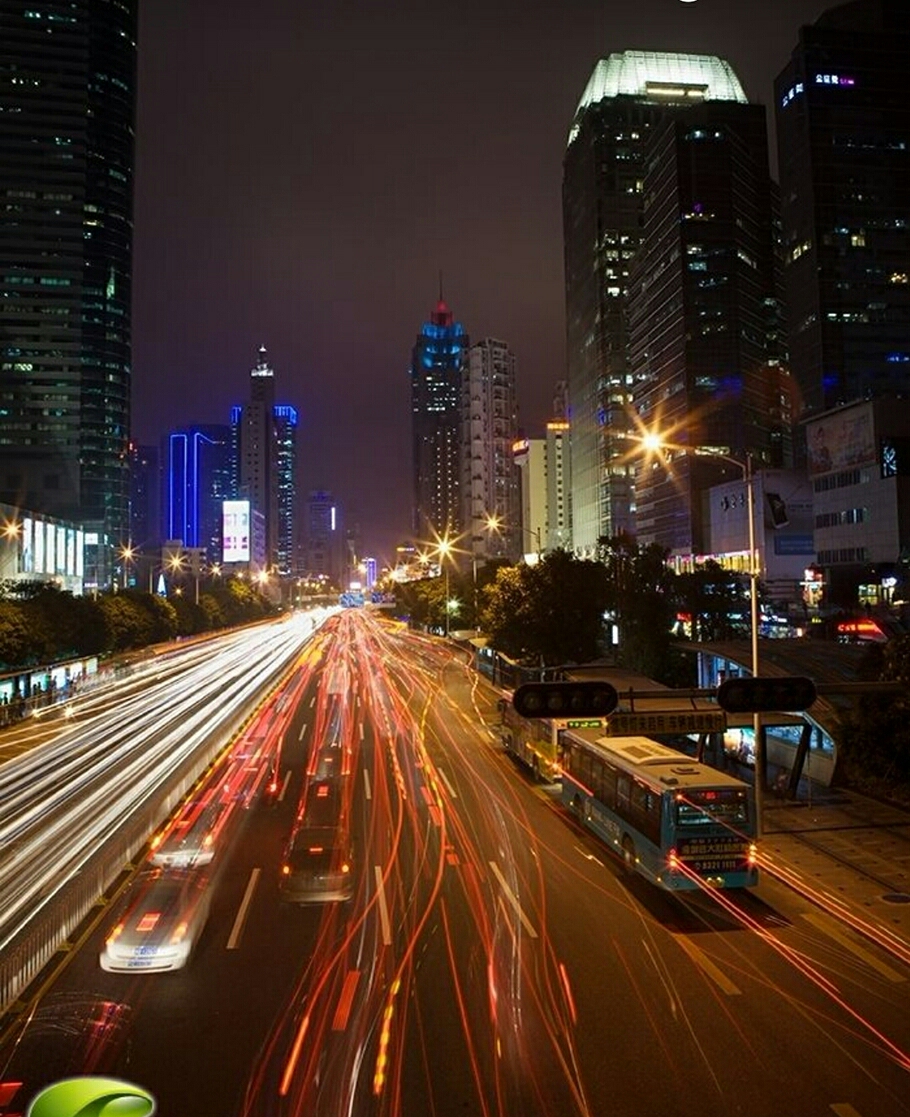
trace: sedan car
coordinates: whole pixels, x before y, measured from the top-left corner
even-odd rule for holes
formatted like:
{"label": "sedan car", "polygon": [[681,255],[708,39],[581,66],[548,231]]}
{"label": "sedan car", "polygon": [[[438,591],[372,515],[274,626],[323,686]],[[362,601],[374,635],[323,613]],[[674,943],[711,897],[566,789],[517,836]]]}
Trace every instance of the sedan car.
{"label": "sedan car", "polygon": [[210,899],[206,875],[199,870],[169,869],[156,869],[141,875],[132,887],[126,906],[118,922],[107,937],[100,958],[101,968],[109,972],[158,972],[178,969],[185,966],[202,933],[208,914]]}
{"label": "sedan car", "polygon": [[350,842],[344,832],[332,827],[303,826],[295,831],[285,850],[279,883],[279,894],[282,901],[293,903],[320,903],[349,900],[353,896],[352,853]]}

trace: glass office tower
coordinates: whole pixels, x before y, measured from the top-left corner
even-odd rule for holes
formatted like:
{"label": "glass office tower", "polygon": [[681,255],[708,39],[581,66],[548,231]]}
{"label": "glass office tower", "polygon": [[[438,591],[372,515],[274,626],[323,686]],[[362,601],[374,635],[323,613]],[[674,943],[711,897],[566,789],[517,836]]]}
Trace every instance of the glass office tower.
{"label": "glass office tower", "polygon": [[109,584],[114,550],[129,537],[130,333],[132,221],[137,12],[137,0],[23,3],[18,0],[0,0],[0,228],[0,500],[79,522],[85,527],[92,567],[86,570],[86,586]]}
{"label": "glass office tower", "polygon": [[742,476],[740,470],[717,456],[722,453],[744,463],[750,455],[755,470],[792,466],[792,412],[790,379],[785,363],[780,275],[776,250],[776,196],[769,173],[765,108],[756,104],[711,102],[677,112],[653,129],[645,152],[642,244],[633,261],[628,302],[631,369],[635,410],[642,424],[681,449],[664,451],[662,467],[639,456],[636,484],[636,530],[640,543],[658,542],[683,559],[709,552],[705,502],[711,485]]}
{"label": "glass office tower", "polygon": [[910,101],[906,92],[910,70],[910,7],[905,0],[861,0],[828,10],[813,25],[802,28],[790,62],[775,82],[785,283],[789,310],[789,343],[792,371],[801,391],[803,413],[816,413],[857,399],[907,394],[910,383]]}
{"label": "glass office tower", "polygon": [[642,189],[645,146],[650,130],[674,110],[708,101],[747,101],[741,85],[728,63],[713,56],[627,51],[599,60],[577,107],[564,158],[563,209],[570,446],[573,491],[572,524],[574,551],[585,556],[596,555],[598,540],[634,530],[632,476],[634,470],[623,435],[630,427],[633,375],[629,365],[628,299],[630,262],[642,239]]}

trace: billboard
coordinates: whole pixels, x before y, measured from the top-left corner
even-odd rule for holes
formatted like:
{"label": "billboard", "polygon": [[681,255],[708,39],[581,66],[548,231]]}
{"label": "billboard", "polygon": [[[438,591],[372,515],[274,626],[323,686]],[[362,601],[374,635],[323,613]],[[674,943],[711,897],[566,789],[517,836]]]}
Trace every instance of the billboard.
{"label": "billboard", "polygon": [[251,557],[251,508],[249,500],[227,500],[222,502],[223,520],[223,545],[222,562],[227,563],[248,563]]}
{"label": "billboard", "polygon": [[871,405],[847,409],[843,414],[832,414],[807,425],[807,437],[810,475],[850,469],[862,465],[873,464],[876,460],[872,409]]}

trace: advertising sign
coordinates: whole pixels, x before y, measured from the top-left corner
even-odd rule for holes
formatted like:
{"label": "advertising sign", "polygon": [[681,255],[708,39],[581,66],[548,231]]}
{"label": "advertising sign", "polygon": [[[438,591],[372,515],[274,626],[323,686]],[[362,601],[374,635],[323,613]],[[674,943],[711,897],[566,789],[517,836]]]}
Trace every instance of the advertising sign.
{"label": "advertising sign", "polygon": [[222,562],[227,563],[248,563],[251,557],[251,542],[250,533],[251,521],[250,500],[229,500],[222,502],[223,514],[223,549]]}

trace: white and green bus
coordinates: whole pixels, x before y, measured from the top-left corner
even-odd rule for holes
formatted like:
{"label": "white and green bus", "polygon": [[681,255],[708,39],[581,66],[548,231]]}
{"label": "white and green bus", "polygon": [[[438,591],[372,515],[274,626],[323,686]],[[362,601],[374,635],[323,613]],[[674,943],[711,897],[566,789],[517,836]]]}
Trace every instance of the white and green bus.
{"label": "white and green bus", "polygon": [[663,889],[682,890],[710,887],[739,888],[754,886],[758,881],[754,800],[750,786],[741,781],[645,737],[605,737],[595,730],[570,730],[560,733],[562,772],[562,802],[593,832],[622,858],[628,871],[639,873]]}

